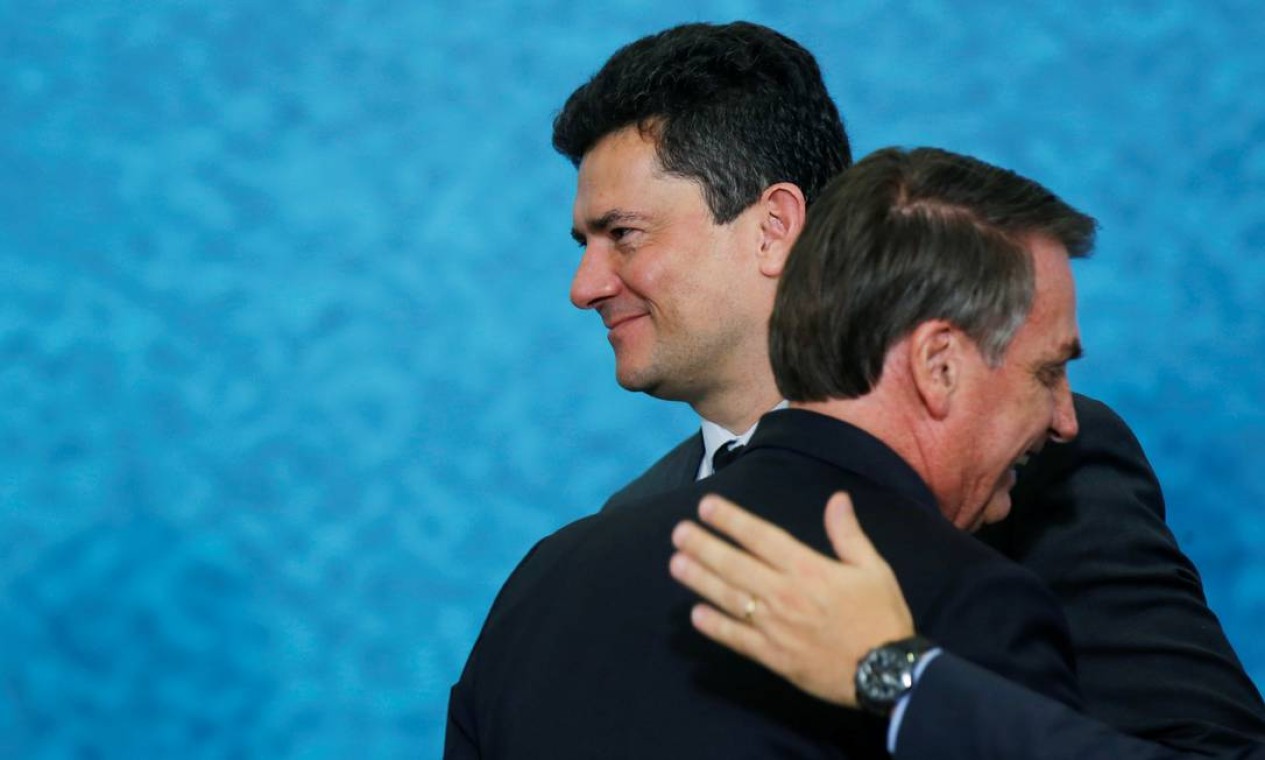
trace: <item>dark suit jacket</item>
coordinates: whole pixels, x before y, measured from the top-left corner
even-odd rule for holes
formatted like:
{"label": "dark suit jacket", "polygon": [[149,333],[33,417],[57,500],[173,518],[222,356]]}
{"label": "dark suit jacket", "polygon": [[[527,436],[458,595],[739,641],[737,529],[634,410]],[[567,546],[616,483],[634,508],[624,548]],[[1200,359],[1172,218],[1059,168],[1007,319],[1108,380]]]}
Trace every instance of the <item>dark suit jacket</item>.
{"label": "dark suit jacket", "polygon": [[[1265,706],[1230,646],[1214,614],[1208,608],[1196,569],[1181,551],[1164,521],[1164,501],[1159,486],[1139,443],[1122,420],[1103,403],[1078,395],[1074,397],[1081,433],[1071,444],[1049,445],[1024,468],[1014,493],[1012,514],[1006,521],[981,531],[980,537],[1039,576],[1056,595],[1069,621],[1079,677],[1089,713],[1126,732],[1195,751],[1216,752],[1265,740]],[[703,453],[701,435],[694,434],[607,501],[606,510],[692,481]]]}
{"label": "dark suit jacket", "polygon": [[[1131,760],[1193,760],[1207,757],[1128,737],[1091,718],[1084,716],[945,652],[932,662],[918,681],[900,725],[896,743],[895,760]],[[1265,760],[1265,745],[1254,743],[1215,756],[1224,760]]]}
{"label": "dark suit jacket", "polygon": [[699,635],[689,624],[689,610],[696,598],[667,574],[671,530],[680,520],[693,517],[701,494],[715,491],[737,500],[819,550],[828,550],[821,507],[835,489],[851,491],[861,523],[894,568],[920,629],[960,655],[1070,704],[1079,704],[1064,625],[1054,599],[1037,579],[955,528],[941,516],[928,489],[907,464],[875,438],[843,422],[805,411],[789,410],[767,414],[743,457],[715,477],[644,501],[611,508],[569,526],[538,544],[512,575],[498,597],[451,698],[446,758],[690,757],[883,757],[883,724],[854,711],[839,709],[803,694],[781,678]]}

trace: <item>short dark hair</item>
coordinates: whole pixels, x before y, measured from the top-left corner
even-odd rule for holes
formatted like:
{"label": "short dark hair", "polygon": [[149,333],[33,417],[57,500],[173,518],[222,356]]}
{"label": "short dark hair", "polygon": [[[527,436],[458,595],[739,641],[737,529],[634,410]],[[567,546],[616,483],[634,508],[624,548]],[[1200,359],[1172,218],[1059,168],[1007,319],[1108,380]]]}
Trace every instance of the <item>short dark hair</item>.
{"label": "short dark hair", "polygon": [[656,139],[659,162],[667,173],[699,181],[716,224],[728,223],[755,202],[767,187],[784,180],[800,187],[810,205],[831,178],[851,163],[850,146],[839,114],[827,91],[814,57],[796,42],[767,27],[737,21],[726,25],[686,24],[640,39],[618,50],[596,74],[570,96],[553,124],[553,146],[578,166],[584,155],[607,135],[633,125]]}
{"label": "short dark hair", "polygon": [[833,181],[810,213],[781,278],[770,323],[770,355],[775,378],[782,395],[793,402],[864,396],[879,380],[888,350],[926,320],[943,319],[962,329],[979,346],[985,358],[996,366],[1031,307],[1034,290],[1034,265],[1027,244],[1030,236],[1045,236],[1061,243],[1073,258],[1089,255],[1098,224],[1035,182],[973,158],[926,147],[910,151],[888,147],[865,158]]}

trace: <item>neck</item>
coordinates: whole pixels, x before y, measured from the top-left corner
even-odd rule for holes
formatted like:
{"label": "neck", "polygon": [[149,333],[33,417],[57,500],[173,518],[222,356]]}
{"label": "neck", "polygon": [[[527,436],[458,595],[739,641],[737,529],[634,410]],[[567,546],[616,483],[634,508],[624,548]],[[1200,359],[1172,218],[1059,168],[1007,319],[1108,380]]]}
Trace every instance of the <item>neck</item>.
{"label": "neck", "polygon": [[863,397],[848,399],[831,399],[808,402],[791,402],[791,407],[815,412],[839,419],[865,431],[881,441],[896,453],[930,486],[932,482],[933,465],[923,440],[924,420],[920,419],[918,406],[902,402],[899,396],[904,389],[895,388],[889,383],[881,383]]}
{"label": "neck", "polygon": [[766,363],[756,372],[749,373],[738,381],[717,389],[690,404],[698,415],[736,434],[744,432],[757,422],[759,418],[781,402],[782,397],[775,384],[771,370]]}

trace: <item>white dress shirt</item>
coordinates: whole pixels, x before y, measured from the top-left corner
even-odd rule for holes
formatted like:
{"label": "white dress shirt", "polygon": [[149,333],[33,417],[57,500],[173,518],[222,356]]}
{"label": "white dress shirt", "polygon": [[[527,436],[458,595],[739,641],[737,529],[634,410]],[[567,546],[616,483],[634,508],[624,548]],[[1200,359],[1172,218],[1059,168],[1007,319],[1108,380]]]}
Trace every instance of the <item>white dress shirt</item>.
{"label": "white dress shirt", "polygon": [[[714,474],[712,462],[713,457],[717,450],[730,441],[737,440],[740,445],[746,445],[758,426],[758,421],[744,432],[740,434],[732,432],[721,426],[701,417],[701,430],[704,446],[704,453],[695,480],[700,480]],[[789,403],[785,400],[781,400],[771,411],[787,408]]]}

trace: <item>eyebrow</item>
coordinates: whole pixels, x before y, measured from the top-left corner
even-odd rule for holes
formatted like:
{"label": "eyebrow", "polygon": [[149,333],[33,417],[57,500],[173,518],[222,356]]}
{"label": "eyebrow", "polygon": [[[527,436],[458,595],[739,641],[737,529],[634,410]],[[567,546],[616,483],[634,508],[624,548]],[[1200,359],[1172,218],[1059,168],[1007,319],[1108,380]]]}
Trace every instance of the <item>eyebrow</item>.
{"label": "eyebrow", "polygon": [[[599,232],[607,230],[619,224],[637,221],[644,221],[647,217],[643,214],[616,208],[611,210],[600,216],[586,220],[585,225],[588,229]],[[585,240],[584,233],[574,226],[571,230],[571,237],[578,243],[584,244]]]}

